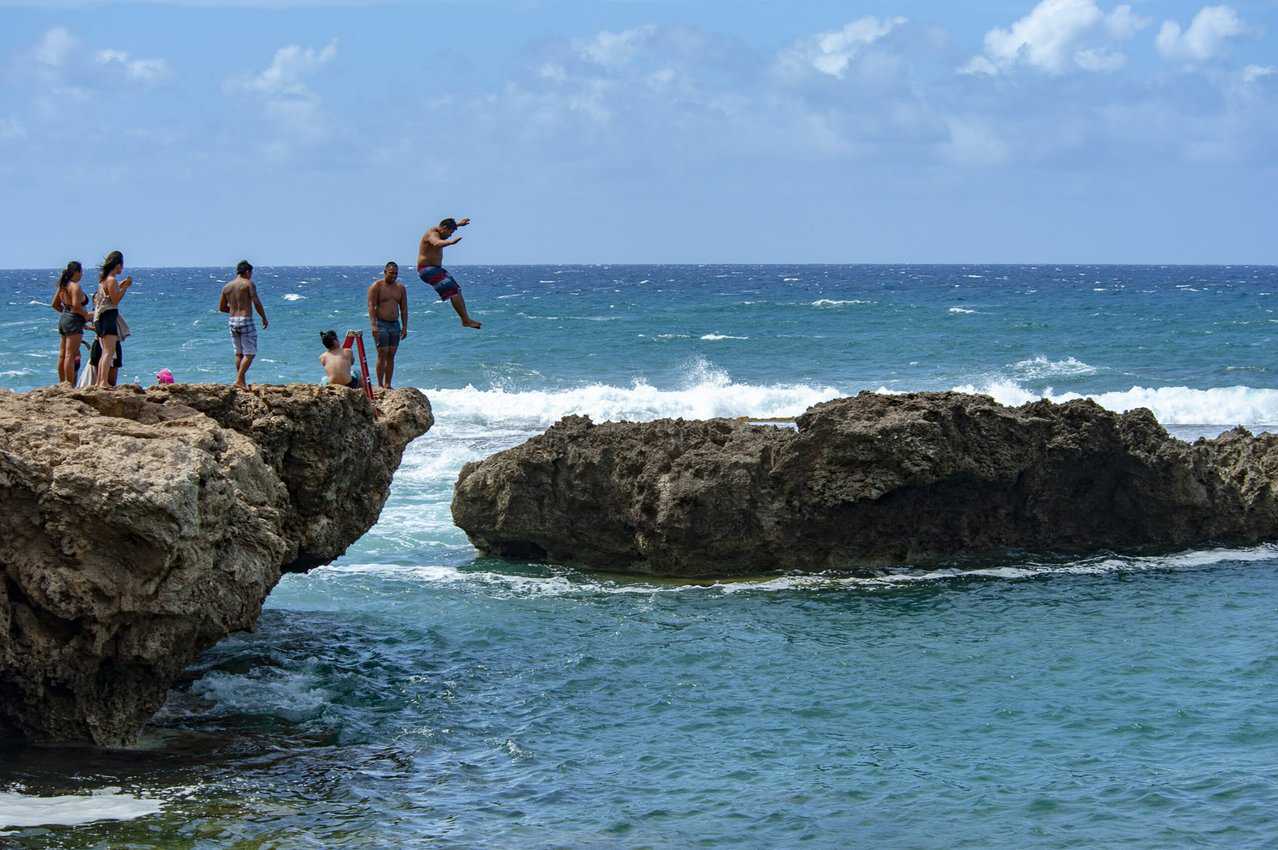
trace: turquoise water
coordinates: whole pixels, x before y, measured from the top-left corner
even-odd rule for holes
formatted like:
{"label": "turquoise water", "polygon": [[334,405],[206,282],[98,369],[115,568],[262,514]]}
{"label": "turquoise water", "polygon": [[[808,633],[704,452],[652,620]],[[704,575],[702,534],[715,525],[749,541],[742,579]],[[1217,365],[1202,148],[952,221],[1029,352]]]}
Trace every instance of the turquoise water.
{"label": "turquoise water", "polygon": [[[1115,410],[1146,404],[1176,433],[1189,438],[1241,423],[1261,429],[1278,421],[1273,352],[1278,268],[1038,267],[530,267],[457,270],[484,331],[466,332],[419,288],[396,382],[428,390],[440,424],[409,448],[382,521],[337,564],[280,583],[256,633],[230,638],[199,661],[134,752],[15,748],[0,751],[0,823],[33,823],[0,838],[20,847],[930,847],[1278,847],[1277,641],[1272,626],[1278,589],[1278,547],[994,563],[974,572],[900,569],[874,576],[762,576],[754,581],[690,585],[480,559],[448,517],[451,484],[463,462],[518,443],[568,412],[604,418],[793,414],[822,399],[863,389],[981,389],[1005,401],[1088,394]],[[144,380],[164,365],[184,380],[230,380],[230,346],[215,308],[219,270],[135,270],[124,378]],[[259,284],[272,319],[252,381],[317,380],[318,330],[359,326],[368,269],[262,269]],[[7,304],[0,385],[20,390],[53,379],[53,338],[49,272],[0,272],[0,296]]]}

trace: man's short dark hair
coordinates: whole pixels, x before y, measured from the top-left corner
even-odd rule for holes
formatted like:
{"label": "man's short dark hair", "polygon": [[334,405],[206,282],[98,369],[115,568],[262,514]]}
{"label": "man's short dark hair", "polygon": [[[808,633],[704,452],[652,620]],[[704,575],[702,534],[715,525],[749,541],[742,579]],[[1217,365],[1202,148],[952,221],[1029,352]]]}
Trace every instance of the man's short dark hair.
{"label": "man's short dark hair", "polygon": [[321,333],[321,340],[326,349],[333,349],[339,346],[337,333],[333,330],[328,330]]}
{"label": "man's short dark hair", "polygon": [[451,218],[446,218],[441,221],[439,226],[443,228],[447,228],[452,230],[456,230],[458,226],[456,220],[450,217]]}
{"label": "man's short dark hair", "polygon": [[236,267],[236,273],[238,276],[245,277],[252,273],[254,267],[246,260],[241,260]]}
{"label": "man's short dark hair", "polygon": [[384,267],[384,269],[388,269],[393,267],[398,270],[398,263],[392,260],[387,262]]}

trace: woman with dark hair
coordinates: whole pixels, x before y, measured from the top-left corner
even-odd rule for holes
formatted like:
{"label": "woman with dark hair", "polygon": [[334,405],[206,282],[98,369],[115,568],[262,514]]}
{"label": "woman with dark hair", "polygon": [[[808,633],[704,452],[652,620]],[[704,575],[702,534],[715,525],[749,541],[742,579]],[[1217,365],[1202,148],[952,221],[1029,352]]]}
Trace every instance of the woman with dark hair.
{"label": "woman with dark hair", "polygon": [[95,362],[97,386],[110,387],[109,377],[113,368],[122,365],[123,358],[117,356],[117,346],[128,333],[118,306],[132,283],[132,277],[119,278],[124,266],[124,257],[120,251],[112,251],[105,259],[100,269],[98,290],[95,296],[95,327],[101,350],[100,358]]}
{"label": "woman with dark hair", "polygon": [[60,346],[58,365],[59,382],[74,384],[76,380],[76,366],[85,327],[91,317],[85,308],[89,301],[80,284],[82,277],[82,265],[77,261],[71,261],[61,274],[51,304],[52,308],[60,314],[59,326]]}

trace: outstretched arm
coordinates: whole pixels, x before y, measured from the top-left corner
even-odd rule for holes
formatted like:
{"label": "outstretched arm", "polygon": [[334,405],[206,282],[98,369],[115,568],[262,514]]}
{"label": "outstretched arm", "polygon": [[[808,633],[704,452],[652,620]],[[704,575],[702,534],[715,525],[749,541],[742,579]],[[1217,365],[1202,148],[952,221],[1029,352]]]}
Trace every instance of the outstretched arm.
{"label": "outstretched arm", "polygon": [[255,308],[261,318],[263,325],[263,329],[269,328],[269,323],[255,285],[250,283],[250,291]]}

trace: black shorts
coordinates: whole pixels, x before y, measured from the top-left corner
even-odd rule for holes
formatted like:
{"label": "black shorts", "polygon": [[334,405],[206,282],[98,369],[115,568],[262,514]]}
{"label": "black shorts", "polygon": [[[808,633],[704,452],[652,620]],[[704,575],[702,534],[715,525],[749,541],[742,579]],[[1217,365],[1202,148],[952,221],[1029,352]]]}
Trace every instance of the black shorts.
{"label": "black shorts", "polygon": [[100,336],[119,336],[118,321],[119,316],[118,309],[104,310],[99,314],[95,323],[96,333]]}
{"label": "black shorts", "polygon": [[59,332],[61,336],[70,336],[83,334],[87,320],[78,314],[67,311],[62,313],[59,320]]}
{"label": "black shorts", "polygon": [[[102,348],[100,340],[95,339],[91,349],[91,362],[96,366],[102,355]],[[124,364],[123,347],[121,342],[117,342],[115,349],[114,368],[121,368]]]}

